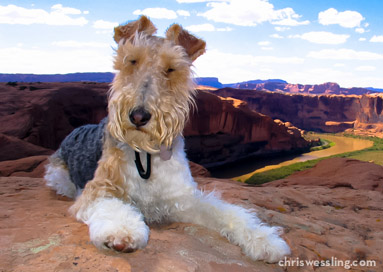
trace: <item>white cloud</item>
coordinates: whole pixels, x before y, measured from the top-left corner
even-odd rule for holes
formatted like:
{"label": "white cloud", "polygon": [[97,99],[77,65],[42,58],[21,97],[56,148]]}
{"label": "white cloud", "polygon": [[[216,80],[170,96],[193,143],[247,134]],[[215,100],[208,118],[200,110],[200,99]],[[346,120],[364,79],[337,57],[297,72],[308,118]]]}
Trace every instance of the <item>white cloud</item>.
{"label": "white cloud", "polygon": [[270,78],[269,70],[266,72],[261,70],[266,66],[272,65],[274,64],[279,67],[285,65],[291,68],[291,66],[296,64],[300,65],[304,63],[304,59],[297,57],[287,57],[265,56],[256,56],[248,54],[239,54],[227,53],[214,49],[212,49],[195,61],[194,65],[196,70],[197,76],[217,76],[221,81],[226,83],[243,81],[258,78]]}
{"label": "white cloud", "polygon": [[365,29],[363,28],[356,28],[355,31],[356,32],[361,34],[365,32]]}
{"label": "white cloud", "polygon": [[52,45],[61,47],[76,48],[107,48],[111,46],[111,45],[107,43],[93,42],[81,42],[70,40],[66,41],[58,41],[52,42]]}
{"label": "white cloud", "polygon": [[342,48],[344,49],[326,49],[318,51],[313,51],[309,52],[307,56],[311,58],[320,59],[345,60],[378,60],[383,59],[383,54],[373,53],[375,52],[361,51],[356,51],[352,49],[348,49]]}
{"label": "white cloud", "polygon": [[308,32],[301,35],[288,36],[291,38],[300,38],[304,40],[306,40],[312,43],[323,44],[340,44],[345,43],[350,36],[349,35],[341,34],[336,34],[329,32],[320,31],[318,32]]}
{"label": "white cloud", "polygon": [[358,12],[356,11],[352,11],[348,10],[343,12],[339,12],[335,9],[334,8],[330,8],[325,11],[320,12],[318,16],[319,22],[320,24],[325,25],[337,24],[341,26],[346,28],[350,28],[359,27],[361,23],[365,18]]}
{"label": "white cloud", "polygon": [[186,27],[186,29],[192,32],[205,32],[222,31],[232,31],[233,29],[229,27],[223,28],[218,28],[211,24],[207,23],[206,24],[192,25]]}
{"label": "white cloud", "polygon": [[197,14],[204,17],[209,20],[242,26],[255,26],[264,22],[269,22],[280,25],[294,26],[308,23],[308,21],[300,22],[298,20],[301,16],[295,13],[295,11],[291,8],[286,8],[278,10],[275,10],[273,5],[266,0],[226,0],[228,1],[210,2],[206,3],[209,10],[205,12]]}
{"label": "white cloud", "polygon": [[261,47],[262,50],[269,51],[275,49],[273,47],[269,47],[263,46],[265,47]]}
{"label": "white cloud", "polygon": [[383,42],[383,35],[378,35],[380,36],[374,35],[370,40],[370,42]]}
{"label": "white cloud", "polygon": [[345,67],[345,64],[343,63],[336,63],[332,66],[337,67]]}
{"label": "white cloud", "polygon": [[278,34],[271,34],[270,37],[278,39],[283,39],[284,37]]}
{"label": "white cloud", "polygon": [[291,8],[286,8],[279,10],[275,11],[276,21],[273,21],[272,24],[279,25],[287,26],[291,26],[306,25],[310,23],[308,20],[304,21],[297,21],[301,16],[295,13],[295,11]]}
{"label": "white cloud", "polygon": [[366,38],[361,37],[360,39],[359,37],[359,41],[366,41]]}
{"label": "white cloud", "polygon": [[273,28],[276,29],[274,30],[281,32],[291,29],[290,27],[283,27],[277,26]]}
{"label": "white cloud", "polygon": [[113,30],[114,28],[115,27],[119,25],[117,22],[113,22],[101,20],[96,20],[98,21],[93,22],[93,28],[100,29],[109,30]]}
{"label": "white cloud", "polygon": [[0,24],[18,24],[27,25],[36,24],[59,25],[72,25],[83,26],[89,22],[83,17],[78,17],[78,15],[82,14],[81,10],[69,7],[64,7],[60,4],[55,4],[57,5],[52,6],[49,12],[42,9],[29,9],[21,7],[15,5],[1,6],[0,4]]}
{"label": "white cloud", "polygon": [[100,72],[113,71],[112,67],[113,61],[112,56],[113,50],[109,48],[107,50],[94,48],[53,50],[34,49],[14,48],[0,48],[0,73],[32,73],[43,74],[62,73],[85,72]]}
{"label": "white cloud", "polygon": [[214,2],[223,1],[228,1],[226,0],[175,0],[179,3],[196,3],[207,2],[211,2],[216,1]]}
{"label": "white cloud", "polygon": [[263,46],[267,46],[271,44],[271,42],[269,41],[262,41],[258,42],[258,45]]}
{"label": "white cloud", "polygon": [[176,13],[180,16],[189,17],[190,16],[190,12],[186,10],[177,10],[177,12]]}
{"label": "white cloud", "polygon": [[372,66],[360,66],[354,69],[357,71],[370,72],[377,70],[376,69],[376,67]]}
{"label": "white cloud", "polygon": [[159,19],[174,19],[178,17],[176,12],[172,10],[170,10],[166,8],[147,8],[143,10],[140,10],[138,9],[133,12],[134,15],[145,15],[152,18]]}

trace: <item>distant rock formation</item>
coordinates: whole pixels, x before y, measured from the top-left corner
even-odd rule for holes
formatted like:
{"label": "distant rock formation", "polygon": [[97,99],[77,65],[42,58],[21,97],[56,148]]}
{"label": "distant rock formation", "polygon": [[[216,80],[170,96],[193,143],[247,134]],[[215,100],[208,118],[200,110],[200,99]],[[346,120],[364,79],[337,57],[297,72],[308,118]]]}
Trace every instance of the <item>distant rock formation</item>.
{"label": "distant rock formation", "polygon": [[340,132],[349,129],[358,128],[358,125],[367,124],[379,126],[383,119],[382,105],[383,95],[378,93],[369,95],[308,95],[287,93],[226,88],[213,91],[214,94],[224,97],[231,97],[247,102],[249,108],[258,112],[269,116],[275,119],[279,119],[285,122],[290,122],[301,129],[318,131],[323,132]]}
{"label": "distant rock formation", "polygon": [[267,91],[280,92],[292,93],[311,94],[333,94],[358,95],[374,93],[375,91],[371,89],[365,88],[343,88],[338,85],[340,84],[330,82],[321,84],[314,85],[292,84],[287,83],[283,82],[271,81],[269,82],[253,84],[238,84],[232,87],[234,88],[245,89],[250,89]]}
{"label": "distant rock formation", "polygon": [[190,120],[185,129],[184,134],[186,138],[186,148],[189,159],[205,166],[210,167],[235,161],[239,159],[255,155],[259,155],[272,154],[282,152],[302,152],[309,149],[310,145],[302,136],[302,132],[296,128],[291,126],[287,126],[282,122],[276,122],[269,117],[251,110],[248,107],[243,101],[232,99],[224,99],[207,92],[199,92],[197,98],[197,110],[191,115]]}
{"label": "distant rock formation", "polygon": [[[19,152],[25,149],[26,156],[50,154],[53,150],[57,149],[62,140],[75,128],[88,123],[97,123],[107,115],[106,107],[107,103],[106,95],[109,85],[105,83],[18,83],[13,86],[2,83],[0,87],[0,94],[4,103],[0,104],[0,133],[4,134],[5,139],[12,137],[15,146],[25,143],[25,148],[18,148]],[[212,94],[201,91],[197,97],[197,108],[190,117],[190,121],[185,129],[186,144],[188,156],[192,161],[207,166],[227,163],[251,155],[267,154],[279,152],[301,152],[311,144],[302,138],[299,131],[294,132],[283,124],[274,122],[270,117],[253,112],[240,101],[222,99]],[[6,152],[2,154],[1,160],[12,160],[22,158],[24,154],[14,154]]]}

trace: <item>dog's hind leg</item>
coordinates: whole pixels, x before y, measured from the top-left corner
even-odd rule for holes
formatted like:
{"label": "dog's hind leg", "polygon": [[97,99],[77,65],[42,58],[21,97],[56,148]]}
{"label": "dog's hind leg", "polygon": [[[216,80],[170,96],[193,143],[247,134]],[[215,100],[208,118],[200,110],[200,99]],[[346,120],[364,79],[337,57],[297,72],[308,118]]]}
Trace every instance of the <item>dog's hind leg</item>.
{"label": "dog's hind leg", "polygon": [[45,165],[46,170],[44,178],[46,181],[46,185],[50,187],[55,190],[57,194],[66,196],[71,198],[75,198],[77,194],[77,190],[75,185],[71,180],[67,167],[64,161],[59,157],[57,152],[50,157],[49,158],[49,164]]}
{"label": "dog's hind leg", "polygon": [[182,198],[183,209],[178,212],[175,219],[180,221],[198,224],[217,231],[231,242],[241,247],[246,255],[255,260],[263,260],[267,262],[277,262],[286,255],[290,254],[290,248],[280,236],[282,230],[278,227],[273,227],[267,226],[260,221],[254,213],[239,206],[227,203],[221,200],[212,193],[208,194],[198,191],[193,196]]}

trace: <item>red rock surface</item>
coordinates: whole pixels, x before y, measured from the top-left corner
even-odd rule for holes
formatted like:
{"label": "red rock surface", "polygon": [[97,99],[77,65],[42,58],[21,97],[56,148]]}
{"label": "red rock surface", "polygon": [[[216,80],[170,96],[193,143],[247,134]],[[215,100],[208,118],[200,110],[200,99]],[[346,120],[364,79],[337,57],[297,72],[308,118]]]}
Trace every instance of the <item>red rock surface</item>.
{"label": "red rock surface", "polygon": [[53,152],[52,150],[41,147],[19,139],[15,137],[6,135],[0,133],[0,161],[9,160],[14,160],[30,156],[39,155],[43,155],[52,154]]}
{"label": "red rock surface", "polygon": [[[129,254],[122,254],[99,251],[89,241],[87,227],[71,218],[67,211],[72,201],[58,196],[45,187],[42,179],[23,177],[2,177],[0,181],[0,224],[1,238],[0,271],[6,272],[55,271],[220,271],[348,271],[342,267],[327,267],[295,266],[283,268],[278,265],[252,261],[241,253],[239,248],[229,243],[217,233],[196,225],[176,223],[162,226],[152,226],[149,244],[145,249]],[[376,267],[355,267],[350,271],[383,271],[383,243],[382,226],[383,212],[382,208],[383,194],[368,182],[371,176],[383,183],[383,171],[378,171],[369,176],[365,172],[371,170],[370,164],[342,159],[339,163],[346,169],[362,169],[366,171],[354,171],[354,179],[370,185],[356,188],[332,186],[343,178],[345,184],[350,178],[342,170],[328,169],[333,162],[322,163],[314,169],[300,173],[304,179],[300,179],[293,185],[275,187],[273,183],[259,187],[248,186],[234,181],[200,177],[196,178],[200,188],[220,192],[223,198],[230,202],[254,209],[262,220],[269,224],[282,226],[285,231],[284,236],[292,250],[291,260],[354,260],[376,260]],[[328,172],[327,182],[315,184],[318,176],[325,180]]]}
{"label": "red rock surface", "polygon": [[336,188],[343,187],[360,190],[366,190],[377,191],[383,193],[383,167],[373,163],[363,162],[355,159],[335,158],[331,158],[319,162],[315,167],[301,172],[297,172],[285,179],[268,183],[264,186],[270,186],[281,187],[297,185],[324,186],[330,188]]}

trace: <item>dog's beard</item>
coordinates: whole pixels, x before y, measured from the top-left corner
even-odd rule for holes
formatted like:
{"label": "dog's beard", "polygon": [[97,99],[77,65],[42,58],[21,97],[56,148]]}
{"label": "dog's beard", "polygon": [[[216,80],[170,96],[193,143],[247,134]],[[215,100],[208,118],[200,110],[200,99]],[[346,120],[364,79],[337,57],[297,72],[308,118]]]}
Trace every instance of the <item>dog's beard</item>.
{"label": "dog's beard", "polygon": [[[113,137],[119,141],[127,144],[137,151],[145,151],[153,154],[159,153],[162,148],[171,149],[174,140],[177,136],[182,134],[183,127],[185,122],[184,118],[175,120],[168,116],[162,116],[158,122],[157,119],[149,121],[147,125],[138,128],[130,123],[126,118],[122,119],[115,115],[110,113],[109,116],[108,130],[112,137]],[[154,115],[153,118],[157,118]]]}

